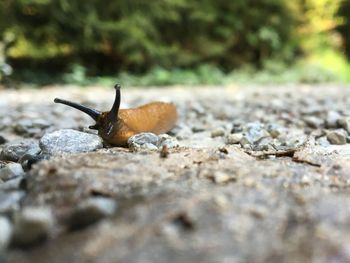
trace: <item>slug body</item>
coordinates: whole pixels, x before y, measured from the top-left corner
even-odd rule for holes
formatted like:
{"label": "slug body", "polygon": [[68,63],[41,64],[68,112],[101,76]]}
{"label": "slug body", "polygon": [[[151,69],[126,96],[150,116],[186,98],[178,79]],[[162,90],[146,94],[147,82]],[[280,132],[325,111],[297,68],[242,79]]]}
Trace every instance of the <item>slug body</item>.
{"label": "slug body", "polygon": [[88,128],[99,130],[98,133],[106,143],[117,146],[126,146],[129,138],[134,135],[143,132],[151,132],[157,134],[159,134],[167,132],[174,127],[177,120],[177,112],[176,107],[173,103],[156,102],[152,102],[136,108],[128,109],[119,109],[120,103],[120,85],[115,85],[116,95],[114,103],[111,110],[108,112],[101,112],[87,107],[80,104],[56,98],[53,102],[64,104],[82,111],[87,114],[95,120],[96,124]]}

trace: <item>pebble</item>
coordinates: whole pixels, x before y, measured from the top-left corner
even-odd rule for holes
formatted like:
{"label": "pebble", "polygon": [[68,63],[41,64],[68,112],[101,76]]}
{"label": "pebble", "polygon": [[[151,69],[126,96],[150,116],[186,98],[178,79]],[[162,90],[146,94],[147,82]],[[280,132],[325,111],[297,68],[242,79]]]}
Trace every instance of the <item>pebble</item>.
{"label": "pebble", "polygon": [[216,171],[212,176],[213,181],[217,184],[224,184],[231,181],[235,181],[236,179],[235,177],[228,174],[220,171]]}
{"label": "pebble", "polygon": [[18,190],[23,187],[23,182],[24,184],[25,180],[23,177],[19,177],[12,179],[2,183],[0,183],[0,191],[9,191]]}
{"label": "pebble", "polygon": [[325,147],[329,146],[330,144],[330,142],[328,141],[326,136],[321,136],[323,137],[320,137],[317,141],[320,146]]}
{"label": "pebble", "polygon": [[189,139],[192,134],[192,131],[190,127],[183,125],[175,127],[173,130],[172,129],[169,133],[169,134],[174,135],[176,135],[176,138],[179,140],[187,139],[188,137]]}
{"label": "pebble", "polygon": [[338,127],[338,123],[341,118],[341,115],[336,111],[330,111],[327,113],[326,120],[326,127],[329,128],[336,128]]}
{"label": "pebble", "polygon": [[24,155],[27,154],[31,154],[35,155],[39,153],[40,149],[38,144],[36,140],[28,139],[23,140],[11,142],[6,144],[0,153],[0,159],[5,160],[16,162]]}
{"label": "pebble", "polygon": [[233,123],[232,126],[231,133],[239,133],[243,131],[242,122],[237,121]]}
{"label": "pebble", "polygon": [[270,135],[272,138],[276,138],[280,136],[283,132],[283,127],[280,126],[276,124],[270,124],[267,126],[267,130]]}
{"label": "pebble", "polygon": [[273,150],[272,147],[272,139],[269,137],[265,137],[267,138],[262,138],[259,142],[254,144],[253,146],[252,144],[252,149],[256,151],[260,151]]}
{"label": "pebble", "polygon": [[81,228],[96,222],[108,216],[113,215],[116,210],[117,205],[114,199],[103,197],[93,197],[81,202],[76,208],[73,212],[70,219],[70,226],[72,229]]}
{"label": "pebble", "polygon": [[14,230],[13,243],[18,246],[29,246],[44,240],[48,237],[54,225],[54,218],[50,208],[45,207],[26,207],[15,215],[14,220]]}
{"label": "pebble", "polygon": [[25,195],[25,192],[23,191],[11,191],[7,192],[3,191],[0,191],[0,214],[3,214],[12,215],[12,213],[19,210],[20,208],[20,203],[22,199]]}
{"label": "pebble", "polygon": [[307,116],[303,118],[304,122],[311,128],[317,129],[318,128],[322,127],[324,124],[324,120],[315,116]]}
{"label": "pebble", "polygon": [[50,123],[43,119],[37,119],[33,120],[29,119],[23,119],[18,121],[17,121],[13,128],[15,132],[19,135],[27,135],[32,136],[37,134],[41,132],[41,130],[46,128],[50,126]]}
{"label": "pebble", "polygon": [[63,153],[73,153],[88,152],[93,151],[99,149],[103,147],[103,141],[99,136],[78,131],[71,129],[62,129],[57,131],[50,133],[45,134],[39,141],[39,145],[42,150],[44,154],[53,155],[59,155]]}
{"label": "pebble", "polygon": [[8,246],[11,240],[12,232],[12,226],[10,222],[6,217],[0,216],[0,252],[6,249]]}
{"label": "pebble", "polygon": [[163,148],[161,147],[166,146],[168,148],[175,148],[179,146],[177,139],[167,134],[161,134],[159,135],[158,136],[159,139],[158,144],[159,148]]}
{"label": "pebble", "polygon": [[343,117],[345,118],[340,118],[338,121],[339,126],[345,130],[350,134],[350,118],[348,117]]}
{"label": "pebble", "polygon": [[259,143],[258,142],[258,141],[265,137],[269,137],[270,136],[268,132],[264,129],[264,125],[262,123],[258,122],[253,122],[255,123],[248,123],[245,130],[246,131],[243,135],[241,142],[242,145]]}
{"label": "pebble", "polygon": [[6,138],[0,135],[0,145],[1,145],[7,142],[7,140],[5,139]]}
{"label": "pebble", "polygon": [[242,141],[243,135],[242,133],[235,133],[233,134],[229,134],[226,138],[226,144],[236,144],[240,143],[241,139]]}
{"label": "pebble", "polygon": [[213,138],[217,137],[221,137],[225,135],[225,130],[223,128],[219,127],[220,128],[217,128],[211,131],[211,137]]}
{"label": "pebble", "polygon": [[337,145],[342,145],[347,143],[347,138],[346,134],[344,130],[336,130],[328,132],[327,136],[327,140],[332,144]]}
{"label": "pebble", "polygon": [[24,171],[21,165],[17,163],[9,163],[9,164],[5,166],[6,167],[0,169],[0,179],[4,180],[2,181],[7,181],[14,178],[24,176]]}
{"label": "pebble", "polygon": [[154,150],[158,150],[159,140],[160,140],[158,136],[152,133],[147,133],[149,132],[145,133],[140,133],[133,136],[128,139],[128,145],[131,150],[135,151],[141,149]]}

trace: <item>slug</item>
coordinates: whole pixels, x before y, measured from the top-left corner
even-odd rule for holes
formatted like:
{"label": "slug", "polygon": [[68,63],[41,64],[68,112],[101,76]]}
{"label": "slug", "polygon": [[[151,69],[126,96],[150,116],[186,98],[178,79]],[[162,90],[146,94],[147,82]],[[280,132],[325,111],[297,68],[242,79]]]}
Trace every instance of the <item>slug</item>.
{"label": "slug", "polygon": [[152,102],[136,108],[126,109],[119,109],[121,100],[120,85],[116,84],[114,88],[116,92],[114,103],[110,111],[108,112],[102,112],[82,105],[77,103],[57,98],[53,99],[55,103],[60,103],[77,109],[85,113],[95,120],[96,124],[88,127],[92,129],[98,130],[98,135],[108,144],[116,146],[126,146],[129,138],[134,135],[143,132],[151,132],[157,134],[165,133],[174,127],[178,116],[176,106],[172,103],[156,102]]}

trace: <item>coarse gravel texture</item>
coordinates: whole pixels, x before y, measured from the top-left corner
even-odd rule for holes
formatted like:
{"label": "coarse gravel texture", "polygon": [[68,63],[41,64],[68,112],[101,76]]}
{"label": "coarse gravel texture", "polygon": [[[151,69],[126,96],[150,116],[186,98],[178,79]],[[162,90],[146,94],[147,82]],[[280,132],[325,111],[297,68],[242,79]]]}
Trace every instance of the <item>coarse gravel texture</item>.
{"label": "coarse gravel texture", "polygon": [[[122,87],[122,108],[134,107],[155,100],[172,101],[177,105],[179,116],[178,124],[166,135],[141,134],[129,141],[130,148],[112,147],[101,144],[87,127],[94,123],[89,117],[78,111],[52,103],[55,97],[73,100],[106,111],[112,106],[114,90],[105,88],[48,87],[42,89],[0,90],[0,173],[6,174],[17,163],[22,165],[24,171],[0,180],[0,215],[2,226],[7,232],[1,237],[0,262],[16,263],[43,262],[232,262],[285,262],[350,263],[350,87],[335,85],[308,86],[307,85],[265,87],[186,87],[130,89]],[[56,144],[61,137],[45,140],[50,134],[68,136]],[[96,143],[90,143],[89,136],[66,129],[70,129],[90,134]],[[35,226],[29,233],[27,225]]]}

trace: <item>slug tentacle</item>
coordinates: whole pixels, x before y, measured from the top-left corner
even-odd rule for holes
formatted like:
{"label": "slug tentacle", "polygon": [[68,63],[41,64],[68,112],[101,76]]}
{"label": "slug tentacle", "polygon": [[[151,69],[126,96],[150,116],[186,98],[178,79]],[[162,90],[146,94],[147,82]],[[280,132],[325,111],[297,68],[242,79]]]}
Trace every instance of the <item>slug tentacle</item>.
{"label": "slug tentacle", "polygon": [[108,112],[107,117],[110,122],[113,123],[117,122],[118,118],[119,109],[121,100],[120,85],[118,84],[114,86],[116,93],[114,103],[110,111]]}
{"label": "slug tentacle", "polygon": [[121,98],[120,85],[116,84],[114,88],[116,93],[113,105],[109,112],[101,112],[87,107],[80,104],[55,98],[54,103],[61,103],[77,109],[87,114],[95,120],[96,124],[88,127],[90,128],[98,130],[98,135],[108,144],[119,146],[126,146],[129,138],[137,133],[146,132],[152,132],[158,134],[169,131],[175,124],[177,119],[177,112],[176,107],[173,103],[154,102],[132,109],[119,109],[120,107]]}
{"label": "slug tentacle", "polygon": [[83,105],[65,100],[59,99],[60,98],[55,98],[54,101],[56,103],[60,103],[77,109],[87,114],[93,119],[97,122],[99,119],[102,113],[96,110]]}

